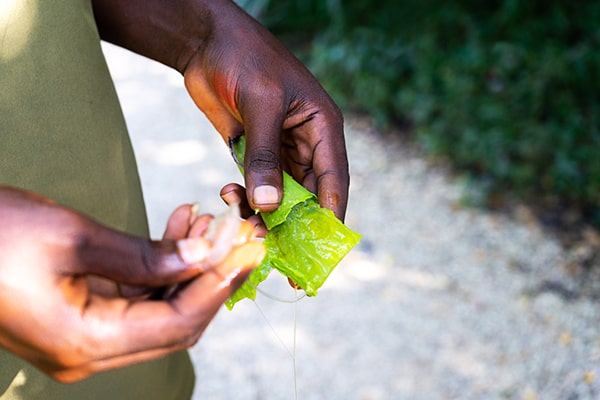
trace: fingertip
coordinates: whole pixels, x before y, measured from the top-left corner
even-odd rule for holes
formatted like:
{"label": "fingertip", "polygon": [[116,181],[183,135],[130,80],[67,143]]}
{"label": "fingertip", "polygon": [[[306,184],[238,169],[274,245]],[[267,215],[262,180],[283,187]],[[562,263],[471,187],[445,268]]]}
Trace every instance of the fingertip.
{"label": "fingertip", "polygon": [[246,271],[251,271],[262,262],[267,252],[266,247],[263,242],[255,241],[251,241],[235,248],[225,260],[222,265],[224,269],[233,271],[239,269],[241,272]]}
{"label": "fingertip", "polygon": [[253,269],[260,264],[263,260],[267,253],[266,245],[262,242],[256,241],[251,241],[241,246],[241,251],[245,252],[246,254],[245,258],[249,261],[247,266],[249,269]]}
{"label": "fingertip", "polygon": [[231,183],[226,185],[222,188],[220,192],[220,196],[223,200],[223,201],[229,205],[232,204],[238,204],[242,203],[242,195],[244,190],[239,184]]}
{"label": "fingertip", "polygon": [[206,261],[211,252],[212,247],[210,242],[206,239],[202,237],[194,237],[178,240],[176,243],[178,253],[182,260],[187,264],[194,264]]}
{"label": "fingertip", "polygon": [[171,214],[169,218],[182,219],[188,219],[189,221],[190,216],[195,212],[197,212],[198,207],[198,203],[184,203],[177,207]]}
{"label": "fingertip", "polygon": [[238,246],[243,244],[256,238],[257,236],[257,232],[254,224],[247,220],[243,220],[240,225],[238,230],[237,235],[234,239],[233,244],[234,246]]}
{"label": "fingertip", "polygon": [[204,235],[208,230],[212,221],[214,220],[214,216],[210,214],[205,214],[197,216],[197,217],[189,230],[188,235],[189,238],[200,237]]}
{"label": "fingertip", "polygon": [[345,214],[345,204],[340,204],[338,196],[325,196],[323,199],[319,198],[321,207],[331,210],[334,214],[340,221],[344,222]]}
{"label": "fingertip", "polygon": [[348,198],[348,186],[340,186],[337,181],[334,181],[330,179],[322,179],[318,189],[318,197],[320,206],[331,210],[337,218],[343,222],[345,217]]}
{"label": "fingertip", "polygon": [[280,204],[283,191],[283,178],[279,156],[279,139],[270,140],[266,137],[262,137],[263,142],[267,139],[268,146],[264,147],[258,143],[252,143],[258,141],[257,137],[249,136],[245,152],[244,169],[245,182],[247,190],[247,197],[249,205],[255,210],[266,212],[274,211]]}
{"label": "fingertip", "polygon": [[228,297],[243,284],[253,270],[261,263],[265,256],[267,251],[265,246],[262,242],[252,241],[240,246],[236,247],[220,265],[215,270],[221,277],[222,281],[219,287],[228,291]]}
{"label": "fingertip", "polygon": [[263,238],[265,237],[268,232],[268,229],[267,229],[261,216],[256,214],[251,216],[245,221],[247,221],[253,225],[256,237]]}
{"label": "fingertip", "polygon": [[192,211],[193,205],[189,204],[182,204],[175,209],[170,215],[167,221],[166,227],[162,238],[169,239],[175,239],[181,237],[185,237],[189,228],[190,215]]}

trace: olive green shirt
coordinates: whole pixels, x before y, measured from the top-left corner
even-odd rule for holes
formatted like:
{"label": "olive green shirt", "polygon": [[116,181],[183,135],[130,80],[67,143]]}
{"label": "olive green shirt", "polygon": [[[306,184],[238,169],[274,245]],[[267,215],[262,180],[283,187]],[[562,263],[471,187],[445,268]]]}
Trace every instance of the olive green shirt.
{"label": "olive green shirt", "polygon": [[[34,191],[80,211],[111,227],[138,235],[148,236],[146,216],[135,160],[122,113],[102,52],[90,0],[0,0],[0,184],[18,187]],[[133,400],[137,399],[176,400],[190,398],[193,387],[193,369],[187,353],[183,352],[154,361],[100,374],[75,384],[59,384],[18,358],[0,348],[0,400],[29,399],[59,400],[80,399]],[[57,336],[69,332],[55,332]]]}

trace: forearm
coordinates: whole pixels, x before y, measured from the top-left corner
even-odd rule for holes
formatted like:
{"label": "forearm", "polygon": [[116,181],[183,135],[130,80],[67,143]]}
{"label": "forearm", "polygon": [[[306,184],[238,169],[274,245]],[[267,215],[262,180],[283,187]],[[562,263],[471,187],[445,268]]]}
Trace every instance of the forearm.
{"label": "forearm", "polygon": [[102,39],[147,57],[151,58],[181,71],[185,66],[194,49],[200,47],[210,31],[210,20],[208,10],[198,6],[191,1],[157,0],[92,0],[94,13],[99,32]]}
{"label": "forearm", "polygon": [[183,72],[191,57],[202,47],[213,31],[216,20],[242,12],[231,0],[92,0],[96,22],[102,39],[142,55],[153,59]]}

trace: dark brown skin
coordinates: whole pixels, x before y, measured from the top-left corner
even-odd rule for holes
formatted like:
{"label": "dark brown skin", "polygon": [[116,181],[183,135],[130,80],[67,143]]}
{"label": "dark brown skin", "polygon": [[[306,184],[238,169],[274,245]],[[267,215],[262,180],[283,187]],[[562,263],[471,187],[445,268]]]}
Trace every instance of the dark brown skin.
{"label": "dark brown skin", "polygon": [[[233,249],[221,264],[213,267],[202,261],[186,262],[177,249],[176,240],[185,238],[193,230],[200,236],[210,217],[190,218],[190,205],[185,205],[177,209],[170,218],[162,241],[149,241],[109,229],[71,210],[59,206],[35,194],[0,186],[0,219],[2,223],[0,236],[0,345],[29,362],[59,381],[70,382],[84,378],[94,373],[160,357],[171,352],[187,348],[197,341],[224,301],[232,294],[264,256],[264,246],[257,242],[248,242]],[[158,288],[183,282],[190,282],[173,296],[162,301],[120,295],[116,288]]]}
{"label": "dark brown skin", "polygon": [[188,93],[226,141],[244,133],[247,137],[245,161],[245,182],[250,206],[261,211],[272,211],[280,204],[282,189],[282,167],[309,190],[317,194],[321,205],[332,210],[343,221],[347,204],[349,180],[347,159],[343,131],[343,118],[338,108],[312,75],[277,39],[230,0],[191,0],[187,1],[159,0],[94,0],[93,3],[101,38],[159,61],[183,73]]}

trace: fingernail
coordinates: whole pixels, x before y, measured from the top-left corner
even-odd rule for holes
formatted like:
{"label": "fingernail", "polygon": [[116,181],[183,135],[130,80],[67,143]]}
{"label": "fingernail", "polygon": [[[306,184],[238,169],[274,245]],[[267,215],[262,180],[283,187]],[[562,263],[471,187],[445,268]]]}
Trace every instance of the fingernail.
{"label": "fingernail", "polygon": [[224,201],[228,204],[240,204],[241,200],[237,192],[233,191],[228,192],[224,193],[221,196]]}
{"label": "fingernail", "polygon": [[197,218],[199,209],[199,204],[198,202],[194,202],[190,208],[189,225],[191,226]]}
{"label": "fingernail", "polygon": [[255,188],[253,192],[253,201],[256,206],[263,205],[268,205],[277,204],[279,201],[279,195],[278,191],[274,186],[266,185],[262,185]]}
{"label": "fingernail", "polygon": [[210,254],[211,250],[211,245],[206,239],[202,238],[188,238],[176,241],[177,248],[180,256],[186,264],[198,263],[206,260]]}

